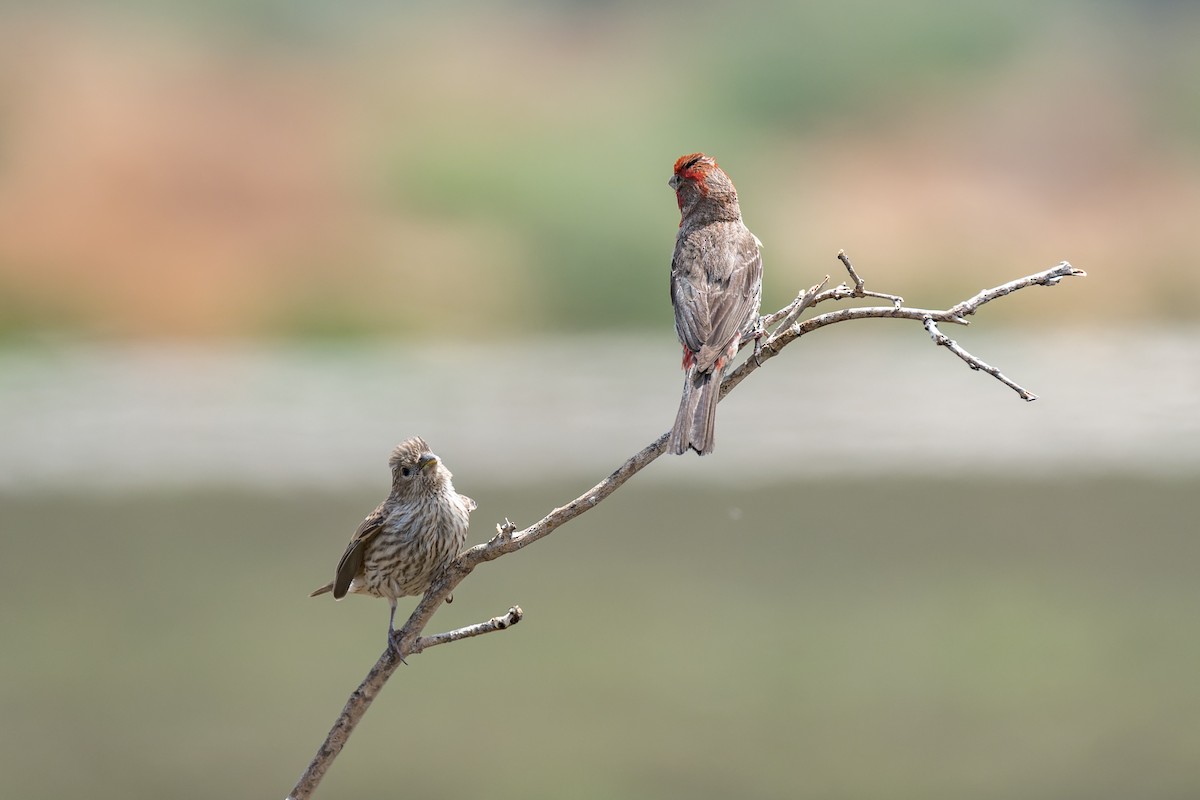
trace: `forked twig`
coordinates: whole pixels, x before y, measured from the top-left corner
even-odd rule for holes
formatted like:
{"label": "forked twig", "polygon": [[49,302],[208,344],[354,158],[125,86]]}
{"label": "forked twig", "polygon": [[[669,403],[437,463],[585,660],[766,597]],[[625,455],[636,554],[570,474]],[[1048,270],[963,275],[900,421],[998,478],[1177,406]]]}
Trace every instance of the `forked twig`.
{"label": "forked twig", "polygon": [[838,258],[846,268],[855,285],[850,296],[857,298],[866,297],[873,297],[890,300],[897,309],[903,305],[903,299],[901,296],[864,290],[865,281],[858,275],[844,250],[838,252]]}

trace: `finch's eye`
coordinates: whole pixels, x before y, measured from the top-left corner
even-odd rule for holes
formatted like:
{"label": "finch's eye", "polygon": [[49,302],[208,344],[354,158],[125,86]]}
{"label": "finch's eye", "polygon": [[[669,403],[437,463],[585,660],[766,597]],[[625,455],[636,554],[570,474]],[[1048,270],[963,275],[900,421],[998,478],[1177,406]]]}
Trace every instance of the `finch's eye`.
{"label": "finch's eye", "polygon": [[409,477],[412,472],[411,468],[406,466],[401,469],[401,475],[405,477]]}

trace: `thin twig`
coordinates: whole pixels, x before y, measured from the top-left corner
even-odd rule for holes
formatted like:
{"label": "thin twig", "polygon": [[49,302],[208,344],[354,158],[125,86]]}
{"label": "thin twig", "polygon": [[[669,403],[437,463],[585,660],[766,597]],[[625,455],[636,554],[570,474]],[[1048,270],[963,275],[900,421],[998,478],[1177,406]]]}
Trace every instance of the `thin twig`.
{"label": "thin twig", "polygon": [[[765,327],[778,326],[762,342],[757,358],[749,358],[725,376],[721,388],[721,398],[790,343],[808,333],[836,323],[869,318],[905,319],[921,322],[937,344],[946,347],[974,369],[985,371],[1017,391],[1027,401],[1035,397],[987,364],[971,355],[939,331],[936,323],[969,324],[965,317],[975,313],[981,305],[1032,285],[1054,286],[1065,277],[1087,275],[1065,263],[985,291],[946,310],[933,310],[903,307],[900,296],[867,291],[844,251],[838,256],[849,272],[854,288],[844,284],[824,290],[828,278],[799,294],[791,303],[761,320]],[[476,625],[426,637],[420,636],[436,611],[462,580],[480,565],[530,545],[599,504],[633,476],[665,452],[670,433],[664,434],[634,455],[589,490],[520,531],[506,518],[494,537],[461,553],[431,585],[397,635],[404,655],[416,654],[430,647],[511,627],[523,617],[516,605],[507,614]],[[307,800],[384,684],[401,662],[391,647],[387,648],[349,699],[305,773],[290,794],[288,800]],[[823,302],[875,296],[893,301],[891,306],[846,308],[821,314],[802,322],[797,321],[804,311]]]}
{"label": "thin twig", "polygon": [[1054,268],[1006,283],[994,288],[984,290],[973,297],[958,304],[947,310],[950,314],[961,317],[972,315],[981,306],[993,300],[998,299],[1018,290],[1032,285],[1055,286],[1065,277],[1086,277],[1087,272],[1073,267],[1064,260]]}
{"label": "thin twig", "polygon": [[903,305],[903,297],[896,295],[864,290],[865,281],[858,275],[844,250],[838,252],[838,259],[843,263],[855,285],[851,295],[856,298],[867,297],[873,297],[890,300],[897,309]]}
{"label": "thin twig", "polygon": [[793,301],[783,308],[762,318],[762,324],[764,328],[769,328],[778,324],[779,329],[787,328],[806,310],[815,303],[815,299],[828,282],[828,274],[821,282],[800,293]]}
{"label": "thin twig", "polygon": [[520,622],[523,618],[523,610],[518,606],[513,606],[503,615],[495,617],[483,622],[442,633],[418,638],[413,644],[411,650],[407,651],[405,655],[413,655],[431,647],[506,629]]}
{"label": "thin twig", "polygon": [[967,352],[952,339],[946,336],[938,329],[937,324],[931,317],[926,317],[923,324],[935,344],[945,347],[965,362],[971,369],[984,371],[1011,388],[1023,399],[1027,401],[1037,400],[1037,396],[1028,391],[1003,375],[1000,371]]}

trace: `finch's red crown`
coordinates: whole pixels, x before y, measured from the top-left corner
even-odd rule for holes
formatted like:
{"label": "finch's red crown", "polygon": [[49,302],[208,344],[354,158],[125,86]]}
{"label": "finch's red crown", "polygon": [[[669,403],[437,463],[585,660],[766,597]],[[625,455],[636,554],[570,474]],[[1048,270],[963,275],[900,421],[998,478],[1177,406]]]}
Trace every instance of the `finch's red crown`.
{"label": "finch's red crown", "polygon": [[713,158],[702,153],[693,153],[679,158],[674,165],[674,174],[685,180],[691,180],[702,184],[709,170],[718,167],[717,162]]}

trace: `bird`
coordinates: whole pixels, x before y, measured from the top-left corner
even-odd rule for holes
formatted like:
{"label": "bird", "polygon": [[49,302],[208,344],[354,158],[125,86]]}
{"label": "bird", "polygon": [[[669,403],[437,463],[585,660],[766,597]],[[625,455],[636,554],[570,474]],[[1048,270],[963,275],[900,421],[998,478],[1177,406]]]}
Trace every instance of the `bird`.
{"label": "bird", "polygon": [[670,294],[675,316],[676,331],[683,350],[684,388],[668,446],[672,453],[682,454],[693,448],[701,456],[713,451],[716,407],[723,375],[743,342],[763,335],[759,314],[762,285],[761,241],[744,225],[735,186],[713,157],[697,152],[678,158],[668,183],[675,191],[681,217],[671,264]]}
{"label": "bird", "polygon": [[478,506],[474,500],[457,492],[451,481],[452,473],[421,437],[414,435],[393,448],[389,460],[393,484],[388,497],[358,526],[337,565],[334,580],[313,591],[310,598],[331,592],[338,601],[348,594],[363,594],[387,599],[390,606],[388,643],[403,661],[394,625],[398,597],[421,595],[462,549],[467,539],[470,513]]}

